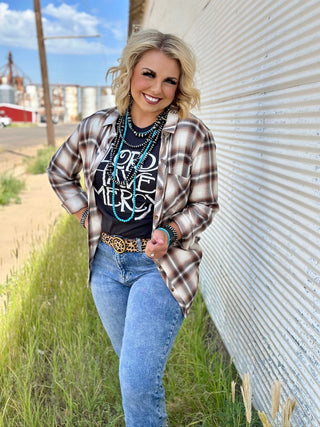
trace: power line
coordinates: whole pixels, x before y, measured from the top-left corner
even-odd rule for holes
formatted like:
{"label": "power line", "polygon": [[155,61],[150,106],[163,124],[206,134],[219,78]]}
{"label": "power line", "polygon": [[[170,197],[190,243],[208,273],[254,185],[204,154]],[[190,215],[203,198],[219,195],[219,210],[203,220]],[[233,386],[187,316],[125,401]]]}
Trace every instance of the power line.
{"label": "power line", "polygon": [[100,34],[97,34],[93,35],[78,35],[60,36],[48,36],[44,37],[44,40],[53,39],[59,39],[76,38],[93,38],[100,37]]}

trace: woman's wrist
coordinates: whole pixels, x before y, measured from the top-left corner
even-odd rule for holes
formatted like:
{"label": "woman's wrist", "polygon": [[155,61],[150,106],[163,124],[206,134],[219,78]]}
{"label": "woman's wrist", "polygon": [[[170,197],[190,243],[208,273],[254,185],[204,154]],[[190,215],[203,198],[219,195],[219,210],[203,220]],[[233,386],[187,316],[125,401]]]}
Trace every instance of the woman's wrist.
{"label": "woman's wrist", "polygon": [[89,212],[88,208],[84,210],[82,214],[80,220],[80,224],[84,227],[82,228],[86,228],[86,225],[85,225],[87,217],[88,217]]}
{"label": "woman's wrist", "polygon": [[176,229],[172,225],[168,224],[168,225],[161,227],[158,228],[158,230],[160,230],[164,231],[167,235],[168,243],[168,247],[172,244],[178,240],[178,233]]}
{"label": "woman's wrist", "polygon": [[167,245],[169,248],[171,241],[171,237],[169,232],[166,228],[162,227],[159,227],[158,230],[165,232],[167,236]]}

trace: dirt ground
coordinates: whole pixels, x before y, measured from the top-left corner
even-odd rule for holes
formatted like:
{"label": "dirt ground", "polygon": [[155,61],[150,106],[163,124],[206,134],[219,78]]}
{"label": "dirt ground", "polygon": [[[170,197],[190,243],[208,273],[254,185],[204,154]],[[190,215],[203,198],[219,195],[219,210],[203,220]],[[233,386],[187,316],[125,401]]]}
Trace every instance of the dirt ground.
{"label": "dirt ground", "polygon": [[20,195],[21,203],[17,204],[13,203],[8,206],[0,206],[0,233],[1,237],[0,254],[0,283],[4,283],[11,276],[13,272],[20,268],[29,256],[33,248],[35,248],[47,237],[52,225],[59,215],[66,211],[60,206],[60,202],[49,185],[48,179],[46,174],[36,175],[26,174],[23,160],[25,156],[36,155],[37,150],[42,146],[21,149],[13,154],[5,151],[0,152],[0,173],[7,172],[11,173],[25,181],[26,185],[25,189]]}

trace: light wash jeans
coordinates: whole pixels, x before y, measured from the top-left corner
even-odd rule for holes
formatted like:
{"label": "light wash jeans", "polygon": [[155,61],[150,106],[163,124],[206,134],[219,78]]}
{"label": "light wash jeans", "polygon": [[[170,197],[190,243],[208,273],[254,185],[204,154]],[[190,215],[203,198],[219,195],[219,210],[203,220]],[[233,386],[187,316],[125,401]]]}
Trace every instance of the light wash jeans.
{"label": "light wash jeans", "polygon": [[153,260],[147,257],[144,252],[118,254],[112,248],[101,242],[98,247],[91,270],[91,284],[93,297],[100,317],[115,350],[120,359],[119,372],[122,400],[126,423],[126,427],[161,427],[166,426],[165,396],[162,380],[164,369],[174,342],[183,321],[183,315],[181,309],[164,282]]}

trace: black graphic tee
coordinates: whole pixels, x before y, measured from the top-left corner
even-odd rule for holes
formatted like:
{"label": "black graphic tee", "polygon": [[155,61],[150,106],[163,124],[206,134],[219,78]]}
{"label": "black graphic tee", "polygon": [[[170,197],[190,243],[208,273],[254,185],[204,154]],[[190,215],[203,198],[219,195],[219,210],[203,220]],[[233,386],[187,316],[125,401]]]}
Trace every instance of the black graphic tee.
{"label": "black graphic tee", "polygon": [[[140,168],[136,176],[136,189],[135,196],[136,200],[135,213],[132,219],[128,222],[119,221],[114,215],[112,206],[113,190],[112,180],[108,176],[106,172],[106,166],[111,161],[113,166],[115,158],[110,160],[110,152],[108,152],[96,170],[94,181],[94,185],[97,207],[103,213],[102,227],[102,231],[114,235],[118,235],[129,238],[150,238],[152,230],[153,213],[157,174],[158,168],[159,150],[161,141],[160,137],[152,151],[148,153],[143,164]],[[133,161],[137,158],[140,158],[142,148],[137,146],[143,142],[143,139],[136,137],[128,126],[125,140],[130,145],[123,144],[117,166],[116,178],[118,182],[124,181],[128,174]],[[132,215],[133,207],[133,179],[123,186],[115,184],[114,193],[114,205],[117,216],[126,221]],[[133,128],[139,132],[145,132],[152,126],[142,129],[135,127]]]}

